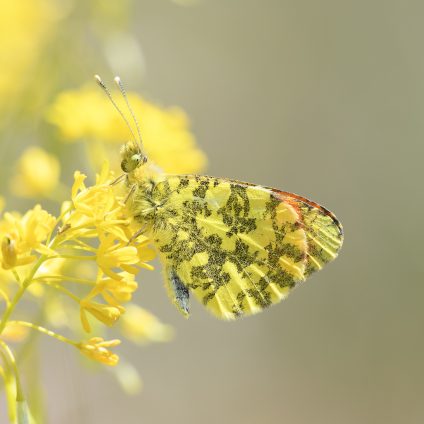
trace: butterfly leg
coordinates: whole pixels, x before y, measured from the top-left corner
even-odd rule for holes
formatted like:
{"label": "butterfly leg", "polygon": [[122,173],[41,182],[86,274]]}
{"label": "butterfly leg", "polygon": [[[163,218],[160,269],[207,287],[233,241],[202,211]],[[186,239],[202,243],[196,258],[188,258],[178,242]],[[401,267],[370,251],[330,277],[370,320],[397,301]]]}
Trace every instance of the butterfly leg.
{"label": "butterfly leg", "polygon": [[110,186],[113,186],[117,184],[123,180],[124,178],[125,180],[126,174],[122,174],[110,183]]}
{"label": "butterfly leg", "polygon": [[132,235],[128,241],[127,245],[131,244],[132,242],[145,232],[146,228],[146,225],[143,225],[139,230]]}
{"label": "butterfly leg", "polygon": [[134,193],[136,189],[137,185],[135,184],[133,185],[132,185],[124,201],[124,204],[126,204],[130,198]]}

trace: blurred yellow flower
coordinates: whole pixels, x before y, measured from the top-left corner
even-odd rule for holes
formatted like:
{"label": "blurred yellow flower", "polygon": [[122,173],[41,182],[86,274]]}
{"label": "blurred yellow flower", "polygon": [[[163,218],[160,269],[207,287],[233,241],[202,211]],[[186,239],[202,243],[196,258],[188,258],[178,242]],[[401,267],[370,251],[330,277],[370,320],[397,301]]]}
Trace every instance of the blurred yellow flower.
{"label": "blurred yellow flower", "polygon": [[122,388],[127,394],[131,395],[135,395],[140,392],[143,385],[141,378],[137,369],[130,363],[126,361],[121,359],[117,367],[111,369],[116,377]]}
{"label": "blurred yellow flower", "polygon": [[[177,107],[164,109],[153,104],[133,93],[128,93],[128,97],[135,114],[139,117],[144,146],[148,156],[167,173],[198,173],[206,167],[206,156],[196,145],[194,137],[190,130],[189,120],[185,112]],[[99,88],[89,86],[77,90],[61,92],[48,111],[46,119],[60,129],[64,140],[73,141],[85,139],[116,143],[122,143],[128,140],[130,133],[122,119],[109,102]],[[116,93],[115,98],[119,104],[120,93]],[[126,105],[122,104],[122,110],[126,110]]]}
{"label": "blurred yellow flower", "polygon": [[17,0],[13,1],[1,1],[0,10],[0,59],[0,112],[2,117],[4,108],[10,107],[11,100],[21,93],[27,82],[31,82],[33,67],[44,41],[51,32],[58,15],[54,2],[49,0]]}
{"label": "blurred yellow flower", "polygon": [[115,366],[119,362],[119,357],[108,349],[109,348],[114,347],[120,344],[120,340],[116,340],[105,341],[100,337],[94,337],[86,342],[82,342],[77,345],[81,352],[88,357],[106,365]]}
{"label": "blurred yellow flower", "polygon": [[4,341],[5,340],[12,342],[19,342],[25,339],[28,334],[28,328],[22,326],[14,322],[10,322],[7,326],[3,332],[2,331],[1,337]]}
{"label": "blurred yellow flower", "polygon": [[13,194],[24,197],[45,197],[50,195],[55,189],[59,183],[60,165],[56,157],[37,147],[30,147],[24,151],[17,164],[17,172],[10,182],[10,187]]}
{"label": "blurred yellow flower", "polygon": [[164,324],[158,320],[159,319],[146,310],[134,304],[131,304],[126,307],[126,312],[122,317],[120,322],[123,335],[130,340],[136,343],[157,342],[161,342],[168,341],[172,338],[173,334],[172,328],[168,325]]}

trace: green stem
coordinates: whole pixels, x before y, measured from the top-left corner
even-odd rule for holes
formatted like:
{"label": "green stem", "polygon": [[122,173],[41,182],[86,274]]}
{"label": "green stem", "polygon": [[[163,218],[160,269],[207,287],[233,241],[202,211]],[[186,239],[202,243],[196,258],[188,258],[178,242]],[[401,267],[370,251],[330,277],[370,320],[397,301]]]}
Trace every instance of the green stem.
{"label": "green stem", "polygon": [[79,304],[80,302],[80,298],[79,298],[71,292],[63,287],[57,284],[53,283],[45,282],[45,284],[58,290],[62,292],[71,298]]}
{"label": "green stem", "polygon": [[31,271],[24,281],[7,307],[0,322],[0,334],[2,333],[6,325],[8,320],[17,304],[25,292],[30,283],[31,283],[34,276],[41,264],[47,259],[47,255],[42,255],[35,264]]}
{"label": "green stem", "polygon": [[61,222],[64,216],[73,209],[73,208],[72,204],[71,206],[60,214],[57,218],[53,229],[49,235],[46,241],[46,245],[50,247],[51,247],[58,241],[56,237],[52,240],[51,239],[53,235],[55,232],[55,230]]}
{"label": "green stem", "polygon": [[12,269],[12,272],[16,280],[19,284],[21,284],[21,280],[19,275],[16,270],[17,269]]}
{"label": "green stem", "polygon": [[0,323],[0,334],[2,333],[6,325],[8,320],[17,304],[25,292],[27,287],[21,286],[17,292],[16,293],[14,297],[7,307]]}
{"label": "green stem", "polygon": [[79,240],[75,240],[73,241],[77,244],[74,245],[70,244],[66,244],[66,248],[67,248],[90,251],[91,252],[95,252],[97,249],[93,247],[88,245],[88,244],[83,242]]}
{"label": "green stem", "polygon": [[0,340],[0,346],[3,350],[7,358],[9,364],[10,364],[14,374],[16,387],[16,400],[17,402],[21,402],[25,401],[25,399],[23,393],[22,387],[15,359],[12,352],[9,347],[4,341]]}
{"label": "green stem", "polygon": [[66,337],[54,332],[43,327],[29,322],[23,321],[10,321],[10,323],[8,324],[18,325],[36,330],[44,334],[54,338],[62,342],[69,344],[73,346],[77,346],[79,344],[67,338]]}
{"label": "green stem", "polygon": [[0,350],[0,357],[2,358],[4,365],[4,369],[2,375],[4,379],[4,387],[6,395],[6,399],[9,419],[10,423],[16,423],[17,408],[16,401],[16,386],[13,380],[13,376],[10,369],[11,368],[4,351]]}
{"label": "green stem", "polygon": [[71,255],[61,254],[55,257],[56,258],[72,259],[77,260],[83,260],[87,261],[92,260],[96,260],[96,256],[89,256]]}
{"label": "green stem", "polygon": [[95,285],[96,283],[95,281],[87,279],[83,279],[70,276],[58,275],[42,275],[44,276],[37,277],[32,280],[35,281],[47,283],[49,282],[44,280],[48,280],[52,279],[56,280],[61,281],[66,281],[74,283],[86,284],[91,285]]}

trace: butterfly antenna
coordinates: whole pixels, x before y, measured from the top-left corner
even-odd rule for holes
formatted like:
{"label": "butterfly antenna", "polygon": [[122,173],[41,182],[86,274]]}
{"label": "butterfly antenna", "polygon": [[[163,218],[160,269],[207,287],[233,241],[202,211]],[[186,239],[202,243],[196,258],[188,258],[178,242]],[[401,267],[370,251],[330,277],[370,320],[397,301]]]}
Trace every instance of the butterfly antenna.
{"label": "butterfly antenna", "polygon": [[123,84],[119,76],[117,76],[113,79],[119,88],[120,91],[126,103],[128,109],[132,117],[135,124],[138,136],[140,147],[141,149],[143,142],[142,144],[142,139],[140,127],[139,123],[133,110],[129,102],[127,94]]}
{"label": "butterfly antenna", "polygon": [[123,119],[129,130],[132,136],[135,143],[137,143],[137,139],[132,128],[127,119],[121,110],[116,103],[111,94],[111,93],[99,75],[95,75],[94,77],[99,86],[100,86],[107,96],[115,108]]}

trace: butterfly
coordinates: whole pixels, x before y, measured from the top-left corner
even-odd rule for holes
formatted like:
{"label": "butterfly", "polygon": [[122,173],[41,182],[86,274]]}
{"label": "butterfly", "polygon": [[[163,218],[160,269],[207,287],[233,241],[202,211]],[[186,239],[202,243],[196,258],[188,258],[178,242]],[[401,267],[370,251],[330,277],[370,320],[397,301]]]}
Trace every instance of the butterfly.
{"label": "butterfly", "polygon": [[[122,84],[117,76],[116,81],[134,119],[140,139],[126,143],[121,150],[121,167],[124,173],[122,178],[128,190],[128,208],[133,219],[142,225],[142,232],[148,235],[155,245],[164,268],[164,273],[168,294],[179,311],[188,318],[190,310],[190,299],[192,295],[217,317],[228,320],[257,313],[285,298],[295,286],[304,281],[314,272],[336,258],[343,242],[343,228],[333,213],[316,203],[298,195],[276,189],[229,179],[194,175],[168,175],[160,171],[147,157],[143,150],[138,123],[128,103]],[[102,80],[97,80],[114,103]]]}

